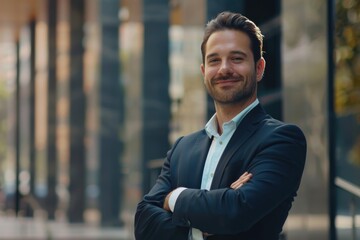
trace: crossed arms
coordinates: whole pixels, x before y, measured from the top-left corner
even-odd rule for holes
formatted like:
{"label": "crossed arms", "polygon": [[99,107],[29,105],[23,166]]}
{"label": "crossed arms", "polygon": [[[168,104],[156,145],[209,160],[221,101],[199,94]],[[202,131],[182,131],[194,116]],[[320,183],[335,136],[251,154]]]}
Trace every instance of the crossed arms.
{"label": "crossed arms", "polygon": [[169,193],[181,185],[173,178],[177,171],[177,167],[170,169],[170,156],[166,159],[161,173],[155,185],[139,204],[135,218],[135,237],[139,240],[149,240],[162,239],[183,240],[187,239],[190,228],[197,228],[204,232],[220,235],[232,235],[247,231],[268,214],[275,210],[278,216],[273,225],[281,231],[282,225],[298,188],[304,166],[306,151],[306,143],[304,137],[298,128],[290,127],[280,127],[269,133],[272,137],[261,135],[262,139],[257,139],[258,146],[249,145],[248,150],[254,150],[254,155],[243,149],[245,155],[233,156],[246,162],[246,170],[252,174],[240,176],[237,180],[230,183],[227,187],[223,185],[218,189],[208,190],[189,188],[183,191],[177,199],[173,213],[168,211],[169,207],[167,202]]}
{"label": "crossed arms", "polygon": [[[245,183],[249,181],[253,174],[246,172],[243,174],[235,181],[230,185],[230,188],[234,190],[238,189],[244,185]],[[173,192],[172,190],[165,198],[163,208],[167,211],[172,212],[169,205],[169,198]],[[212,234],[204,232],[203,235],[206,236],[211,236]]]}
{"label": "crossed arms", "polygon": [[[246,172],[243,174],[235,181],[230,185],[230,188],[235,190],[240,188],[242,186],[247,182],[249,181],[253,174]],[[171,211],[170,207],[169,206],[169,199],[173,191],[166,196],[164,201],[163,208],[167,211]]]}
{"label": "crossed arms", "polygon": [[[139,207],[141,204],[144,211],[146,208],[147,210],[146,212],[153,216],[151,217],[154,222],[143,226],[144,227],[141,233],[141,237],[139,231],[135,231],[136,239],[165,239],[184,240],[188,239],[189,228],[183,227],[174,226],[171,219],[172,214],[169,205],[168,201],[172,192],[168,193],[164,199],[163,210],[164,211],[160,211],[157,207],[150,205],[143,205],[140,202]],[[251,179],[252,175],[251,173],[246,172],[230,185],[230,188],[234,190],[238,189]],[[160,231],[157,231],[156,228],[160,228],[160,226],[166,227]],[[142,217],[137,213],[135,219],[139,219]],[[204,236],[208,236],[213,235],[210,233],[205,233],[204,231]],[[158,222],[161,218],[162,222]],[[136,221],[135,225],[139,225]]]}

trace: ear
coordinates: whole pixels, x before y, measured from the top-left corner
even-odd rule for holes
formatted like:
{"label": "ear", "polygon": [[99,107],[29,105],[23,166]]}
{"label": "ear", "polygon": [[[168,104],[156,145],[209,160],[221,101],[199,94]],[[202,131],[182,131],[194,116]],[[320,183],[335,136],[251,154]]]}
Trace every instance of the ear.
{"label": "ear", "polygon": [[266,63],[264,58],[262,57],[257,61],[256,66],[256,78],[257,82],[260,82],[262,80],[265,69],[265,67]]}
{"label": "ear", "polygon": [[205,74],[205,65],[202,63],[200,66],[201,72],[204,78]]}

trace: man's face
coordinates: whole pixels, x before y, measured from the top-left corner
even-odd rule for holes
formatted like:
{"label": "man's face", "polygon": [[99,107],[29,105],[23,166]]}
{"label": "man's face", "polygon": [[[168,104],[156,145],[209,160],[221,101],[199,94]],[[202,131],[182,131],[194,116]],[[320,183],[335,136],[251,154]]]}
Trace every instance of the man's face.
{"label": "man's face", "polygon": [[255,64],[251,46],[250,38],[243,32],[234,30],[222,30],[214,33],[210,36],[206,45],[206,51],[204,64],[201,65],[201,70],[204,77],[204,82],[208,92],[217,104],[228,104],[245,103],[256,98],[257,82],[261,80],[265,66],[265,60],[262,58]]}

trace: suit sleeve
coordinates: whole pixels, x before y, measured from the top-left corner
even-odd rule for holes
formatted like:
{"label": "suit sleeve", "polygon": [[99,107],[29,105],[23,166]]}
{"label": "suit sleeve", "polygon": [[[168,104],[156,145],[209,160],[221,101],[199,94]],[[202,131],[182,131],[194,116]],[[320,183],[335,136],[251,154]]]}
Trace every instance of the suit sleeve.
{"label": "suit sleeve", "polygon": [[228,188],[218,189],[208,191],[195,189],[188,189],[183,191],[179,196],[176,203],[173,215],[174,222],[180,225],[187,221],[191,223],[191,226],[199,229],[205,232],[216,234],[236,234],[248,230],[261,219],[285,201],[291,202],[299,186],[305,162],[306,148],[306,141],[304,136],[300,129],[292,125],[285,125],[277,128],[257,146],[256,153],[251,160],[248,171],[253,174],[252,179],[242,187],[236,190]]}
{"label": "suit sleeve", "polygon": [[[179,226],[173,223],[172,218],[172,213],[169,212],[163,209],[163,202],[167,194],[173,190],[170,180],[170,165],[169,160],[173,151],[169,151],[163,166],[161,173],[154,186],[147,195],[145,195],[142,201],[138,204],[135,216],[135,239],[140,240],[157,240],[161,239],[168,240],[187,240],[188,238],[189,227]],[[179,140],[174,145],[175,148]]]}

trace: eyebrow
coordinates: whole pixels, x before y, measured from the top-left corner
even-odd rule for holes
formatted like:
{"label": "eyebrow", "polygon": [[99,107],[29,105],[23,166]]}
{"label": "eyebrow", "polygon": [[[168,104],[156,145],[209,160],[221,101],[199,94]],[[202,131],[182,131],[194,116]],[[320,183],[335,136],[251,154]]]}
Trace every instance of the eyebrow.
{"label": "eyebrow", "polygon": [[245,57],[249,56],[244,52],[242,51],[231,51],[231,54],[236,54],[241,55]]}
{"label": "eyebrow", "polygon": [[[248,56],[245,52],[237,50],[236,51],[232,51],[229,53],[233,54],[242,55],[243,57],[247,57]],[[207,54],[206,59],[207,59],[218,56],[220,54],[216,53],[213,53],[208,55]]]}

